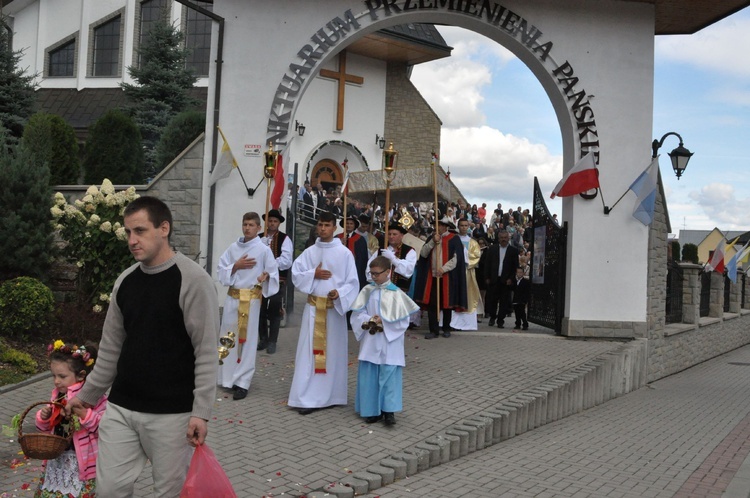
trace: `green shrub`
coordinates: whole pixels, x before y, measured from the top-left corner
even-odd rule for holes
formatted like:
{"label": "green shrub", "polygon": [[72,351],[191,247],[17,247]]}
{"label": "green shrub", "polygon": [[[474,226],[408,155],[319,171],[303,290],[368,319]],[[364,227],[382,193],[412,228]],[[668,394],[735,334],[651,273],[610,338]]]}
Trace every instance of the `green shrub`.
{"label": "green shrub", "polygon": [[44,327],[54,311],[54,297],[50,289],[36,279],[29,277],[19,277],[3,282],[0,286],[0,334],[8,336],[20,336]]}
{"label": "green shrub", "polygon": [[101,184],[104,179],[108,179],[114,184],[129,185],[142,183],[144,163],[144,158],[140,131],[133,120],[121,111],[114,109],[107,112],[91,126],[85,152],[84,166],[85,174],[85,182],[91,184]]}
{"label": "green shrub", "polygon": [[682,249],[682,262],[688,262],[697,264],[699,263],[698,254],[698,249],[697,245],[689,243],[685,243]]}
{"label": "green shrub", "polygon": [[78,155],[78,145],[74,129],[61,117],[57,115],[44,113],[37,113],[32,116],[24,129],[23,140],[25,147],[34,152],[39,160],[47,163],[50,171],[50,185],[69,184],[77,184],[79,180],[80,168],[80,163]]}
{"label": "green shrub", "polygon": [[671,250],[672,260],[675,261],[679,261],[680,259],[680,243],[675,240],[671,242]]}
{"label": "green shrub", "polygon": [[156,150],[156,165],[158,172],[169,164],[174,159],[204,131],[205,127],[205,113],[198,111],[185,111],[176,115],[170,122],[164,130],[158,143]]}
{"label": "green shrub", "polygon": [[38,366],[37,362],[29,354],[12,348],[3,343],[0,343],[0,362],[9,364],[18,368],[22,372],[28,374],[32,374],[37,372]]}

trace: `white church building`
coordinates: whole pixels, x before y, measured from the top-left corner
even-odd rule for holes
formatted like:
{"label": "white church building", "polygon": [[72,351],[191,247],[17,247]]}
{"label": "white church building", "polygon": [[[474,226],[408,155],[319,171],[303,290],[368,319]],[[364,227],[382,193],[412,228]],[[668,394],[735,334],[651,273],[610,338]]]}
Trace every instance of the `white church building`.
{"label": "white church building", "polygon": [[[176,232],[190,232],[194,251],[208,268],[213,268],[219,255],[238,234],[242,212],[265,210],[265,188],[250,197],[237,172],[209,186],[210,172],[222,143],[215,130],[220,125],[250,188],[262,180],[262,152],[269,142],[282,154],[288,172],[296,162],[300,178],[331,185],[341,182],[341,163],[346,159],[354,172],[380,168],[380,136],[400,150],[400,167],[427,166],[431,151],[440,151],[440,121],[408,80],[410,66],[451,54],[434,25],[453,25],[477,32],[504,46],[524,62],[542,86],[554,109],[563,145],[563,174],[589,152],[595,155],[602,192],[624,192],[649,162],[653,115],[654,37],[660,34],[691,34],[749,5],[747,0],[352,0],[213,0],[14,0],[3,2],[16,49],[25,49],[22,65],[39,74],[40,91],[71,97],[69,105],[58,112],[93,103],[82,96],[95,89],[117,90],[117,83],[129,80],[125,67],[137,63],[137,48],[148,31],[148,22],[166,6],[170,19],[184,30],[207,102],[207,127],[201,150],[190,157],[198,165],[188,173],[164,172],[153,183],[172,181],[170,189],[152,187],[174,205],[189,197],[200,208],[176,221]],[[665,342],[663,313],[654,283],[665,280],[652,266],[666,256],[666,235],[635,220],[627,208],[606,210],[599,195],[564,197],[562,221],[568,224],[563,335],[653,339],[652,345]]]}

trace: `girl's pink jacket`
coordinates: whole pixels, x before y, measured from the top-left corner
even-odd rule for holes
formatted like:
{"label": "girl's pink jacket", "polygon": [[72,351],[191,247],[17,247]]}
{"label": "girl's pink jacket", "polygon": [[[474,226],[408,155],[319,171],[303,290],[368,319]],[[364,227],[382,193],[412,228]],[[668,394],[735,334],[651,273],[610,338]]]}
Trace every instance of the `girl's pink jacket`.
{"label": "girl's pink jacket", "polygon": [[[80,420],[81,429],[73,434],[74,446],[78,462],[80,479],[84,481],[96,478],[96,462],[98,451],[98,428],[100,420],[106,407],[107,401],[106,394],[99,399],[95,407],[88,409],[85,417]],[[40,419],[40,410],[36,415],[36,425],[39,430],[53,432],[48,420]],[[68,387],[66,399],[70,400],[76,395],[83,385],[83,381]],[[51,401],[56,400],[59,395],[58,389],[54,388],[51,395]]]}

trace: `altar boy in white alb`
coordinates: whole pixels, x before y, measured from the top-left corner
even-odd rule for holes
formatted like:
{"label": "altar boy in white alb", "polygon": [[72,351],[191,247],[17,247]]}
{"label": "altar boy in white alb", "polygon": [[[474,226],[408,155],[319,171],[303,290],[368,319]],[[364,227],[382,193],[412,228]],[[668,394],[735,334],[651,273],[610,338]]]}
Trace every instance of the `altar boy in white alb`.
{"label": "altar boy in white alb", "polygon": [[256,212],[248,212],[243,215],[242,227],[243,235],[227,249],[221,257],[217,267],[217,275],[220,282],[230,288],[225,299],[222,316],[221,335],[226,335],[230,331],[236,332],[237,346],[231,349],[219,370],[219,385],[233,390],[233,399],[238,400],[245,398],[254,374],[258,339],[258,326],[262,297],[274,296],[279,290],[279,278],[278,265],[270,248],[264,244],[258,234],[262,228],[260,218]]}
{"label": "altar boy in white alb", "polygon": [[306,415],[318,409],[336,405],[347,405],[348,332],[346,314],[359,292],[359,280],[353,254],[334,234],[336,227],[336,218],[331,212],[321,212],[317,224],[318,237],[314,245],[306,249],[292,264],[292,280],[296,289],[307,294],[306,304],[303,311],[296,356],[294,373],[287,406],[298,408],[300,414]]}
{"label": "altar boy in white alb", "polygon": [[369,270],[373,281],[362,289],[352,307],[353,313],[351,319],[353,331],[360,345],[357,390],[355,400],[355,411],[365,418],[366,423],[374,423],[382,419],[387,426],[395,424],[395,412],[402,412],[402,370],[405,365],[404,340],[405,332],[409,325],[410,315],[419,309],[418,305],[413,301],[390,280],[391,266],[390,260],[382,255],[371,261]]}

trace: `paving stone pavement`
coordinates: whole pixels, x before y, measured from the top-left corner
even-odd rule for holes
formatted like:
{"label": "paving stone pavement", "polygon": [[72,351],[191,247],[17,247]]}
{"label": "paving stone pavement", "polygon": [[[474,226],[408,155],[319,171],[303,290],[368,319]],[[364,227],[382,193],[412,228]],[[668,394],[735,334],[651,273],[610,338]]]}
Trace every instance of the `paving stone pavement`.
{"label": "paving stone pavement", "polygon": [[[342,479],[435,434],[466,417],[477,413],[518,392],[538,385],[555,376],[619,346],[617,342],[589,340],[569,340],[551,335],[545,329],[534,327],[527,333],[489,328],[485,322],[478,332],[458,332],[448,339],[424,340],[422,330],[408,333],[406,344],[407,366],[404,373],[404,411],[397,415],[397,425],[389,429],[380,424],[366,425],[353,411],[353,398],[356,382],[358,344],[350,334],[349,404],[302,416],[286,406],[294,365],[298,327],[282,328],[277,354],[259,353],[256,372],[247,399],[233,402],[229,393],[219,388],[213,418],[210,422],[208,441],[241,497],[301,495]],[[0,497],[32,496],[40,473],[40,461],[23,460],[15,438],[4,437],[0,442],[0,493]],[[6,424],[33,402],[47,399],[51,388],[50,378],[43,374],[38,381],[13,389],[0,391],[0,421]],[[152,496],[152,483],[148,467],[136,484],[136,497]]]}
{"label": "paving stone pavement", "polygon": [[[426,496],[433,498],[476,497],[730,497],[750,497],[750,480],[734,477],[741,468],[748,476],[750,445],[750,346],[746,346],[583,412],[539,428],[454,461],[425,471],[377,490],[377,495],[383,498]],[[732,483],[733,493],[724,494]]]}

